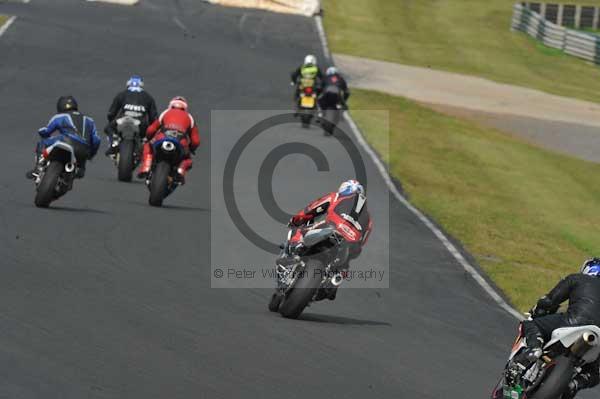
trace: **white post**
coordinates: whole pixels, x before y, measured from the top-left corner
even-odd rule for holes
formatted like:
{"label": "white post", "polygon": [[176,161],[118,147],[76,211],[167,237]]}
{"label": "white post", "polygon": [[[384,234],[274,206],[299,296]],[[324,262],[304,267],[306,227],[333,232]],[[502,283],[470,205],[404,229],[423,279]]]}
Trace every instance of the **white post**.
{"label": "white post", "polygon": [[581,14],[582,9],[581,5],[576,5],[575,14],[575,28],[578,29],[580,28]]}
{"label": "white post", "polygon": [[562,26],[563,24],[563,14],[564,6],[563,4],[559,4],[558,6],[557,21],[557,25]]}
{"label": "white post", "polygon": [[598,30],[599,17],[599,13],[600,7],[595,7],[594,9],[594,13],[592,27],[594,30]]}
{"label": "white post", "polygon": [[540,14],[545,20],[546,16],[546,3],[541,3],[540,6]]}

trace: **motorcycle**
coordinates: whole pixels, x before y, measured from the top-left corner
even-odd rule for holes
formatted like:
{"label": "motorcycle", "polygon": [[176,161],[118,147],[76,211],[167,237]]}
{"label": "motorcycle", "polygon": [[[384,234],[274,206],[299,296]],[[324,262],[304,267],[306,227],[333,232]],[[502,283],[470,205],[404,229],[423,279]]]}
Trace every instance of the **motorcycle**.
{"label": "motorcycle", "polygon": [[268,307],[270,311],[280,313],[283,317],[296,319],[311,302],[328,298],[328,290],[339,287],[343,281],[343,275],[339,268],[347,259],[348,248],[346,239],[349,227],[342,222],[337,225],[326,220],[325,215],[301,228],[291,227],[286,242],[281,247],[282,251],[276,263],[277,281],[277,288],[270,301]]}
{"label": "motorcycle", "polygon": [[182,162],[185,157],[185,151],[180,142],[183,134],[176,131],[166,131],[163,138],[153,143],[153,164],[146,180],[146,184],[150,192],[149,203],[152,206],[160,207],[166,197],[173,193],[180,184],[176,179],[177,169],[178,165]]}
{"label": "motorcycle", "polygon": [[317,111],[317,89],[315,80],[312,78],[301,78],[299,85],[299,93],[297,107],[297,114],[300,118],[301,122],[303,128],[308,128]]}
{"label": "motorcycle", "polygon": [[543,353],[536,362],[527,367],[523,366],[515,361],[516,356],[526,349],[525,339],[522,324],[519,328],[519,332],[502,376],[492,393],[491,399],[560,399],[568,390],[569,383],[582,371],[581,367],[597,360],[600,355],[600,327],[593,325],[559,328],[553,331],[551,339],[543,348]]}
{"label": "motorcycle", "polygon": [[130,182],[132,179],[133,172],[139,164],[141,160],[142,144],[140,134],[140,126],[141,122],[137,119],[130,116],[126,116],[116,119],[118,135],[113,138],[112,146],[118,146],[118,152],[112,156],[118,171],[118,181]]}
{"label": "motorcycle", "polygon": [[34,202],[37,207],[48,208],[51,202],[61,197],[71,190],[77,171],[77,161],[76,152],[77,144],[67,137],[64,137],[42,151],[42,159],[39,163],[37,176],[35,178],[34,182],[36,186],[36,194]]}
{"label": "motorcycle", "polygon": [[319,121],[323,129],[325,135],[328,136],[332,135],[341,118],[344,108],[341,90],[338,86],[332,85],[328,85],[324,90],[319,99],[319,104],[321,109]]}

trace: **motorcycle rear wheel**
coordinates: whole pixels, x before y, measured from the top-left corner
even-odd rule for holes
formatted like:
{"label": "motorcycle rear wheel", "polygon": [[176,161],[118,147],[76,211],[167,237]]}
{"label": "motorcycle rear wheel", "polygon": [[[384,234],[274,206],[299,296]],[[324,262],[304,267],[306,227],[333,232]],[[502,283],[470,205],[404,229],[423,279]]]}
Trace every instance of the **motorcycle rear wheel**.
{"label": "motorcycle rear wheel", "polygon": [[283,299],[283,296],[278,292],[276,292],[272,294],[272,295],[268,305],[268,309],[272,312],[277,312],[281,303]]}
{"label": "motorcycle rear wheel", "polygon": [[556,399],[561,397],[567,390],[570,382],[573,376],[574,366],[572,359],[564,356],[561,356],[555,359],[555,364],[551,370],[547,371],[549,374],[534,393],[527,398],[534,399]]}
{"label": "motorcycle rear wheel", "polygon": [[169,174],[170,176],[171,166],[166,162],[160,162],[155,168],[152,174],[150,185],[150,191],[149,204],[152,206],[161,207],[164,199],[167,193]]}
{"label": "motorcycle rear wheel", "polygon": [[134,166],[134,154],[135,142],[131,140],[122,140],[119,146],[118,178],[119,181],[130,182],[132,178]]}
{"label": "motorcycle rear wheel", "polygon": [[43,208],[47,208],[56,197],[55,190],[57,186],[59,178],[64,168],[63,164],[59,162],[50,162],[38,187],[34,202],[37,207]]}
{"label": "motorcycle rear wheel", "polygon": [[299,275],[292,288],[286,293],[285,297],[279,307],[279,312],[283,317],[288,318],[297,319],[306,307],[311,301],[321,284],[322,278],[325,274],[323,263],[316,259],[311,259],[306,262],[305,270]]}

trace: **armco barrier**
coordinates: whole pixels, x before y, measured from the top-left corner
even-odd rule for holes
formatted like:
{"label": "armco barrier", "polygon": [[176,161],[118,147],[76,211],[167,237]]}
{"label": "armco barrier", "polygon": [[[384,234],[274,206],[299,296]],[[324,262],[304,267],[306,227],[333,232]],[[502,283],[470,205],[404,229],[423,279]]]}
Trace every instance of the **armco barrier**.
{"label": "armco barrier", "polygon": [[523,4],[518,3],[514,5],[511,29],[524,32],[542,42],[547,46],[559,49],[566,53],[595,63],[600,65],[600,36],[588,33],[567,29],[547,20],[538,13],[524,6]]}

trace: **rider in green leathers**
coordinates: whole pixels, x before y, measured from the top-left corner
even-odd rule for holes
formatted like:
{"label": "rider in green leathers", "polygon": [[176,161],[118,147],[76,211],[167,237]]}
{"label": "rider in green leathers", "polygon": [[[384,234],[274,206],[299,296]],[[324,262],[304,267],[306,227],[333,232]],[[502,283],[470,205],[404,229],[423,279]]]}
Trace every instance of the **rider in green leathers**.
{"label": "rider in green leathers", "polygon": [[307,55],[304,60],[303,64],[294,71],[291,75],[292,84],[296,87],[294,98],[297,101],[300,91],[307,87],[313,87],[318,94],[322,88],[323,74],[317,63],[317,58],[313,55]]}

